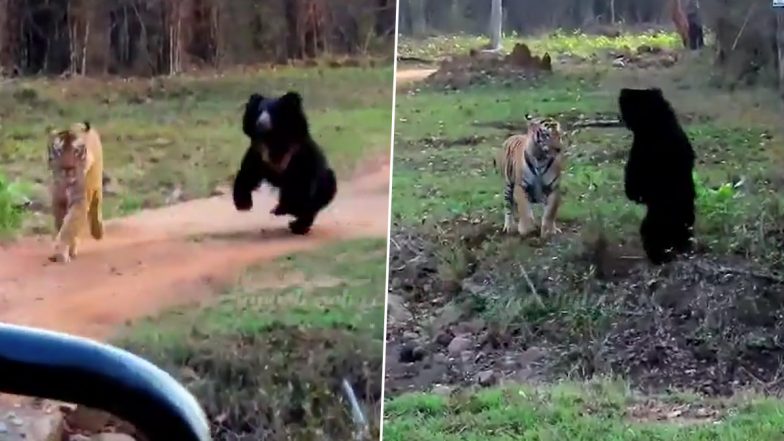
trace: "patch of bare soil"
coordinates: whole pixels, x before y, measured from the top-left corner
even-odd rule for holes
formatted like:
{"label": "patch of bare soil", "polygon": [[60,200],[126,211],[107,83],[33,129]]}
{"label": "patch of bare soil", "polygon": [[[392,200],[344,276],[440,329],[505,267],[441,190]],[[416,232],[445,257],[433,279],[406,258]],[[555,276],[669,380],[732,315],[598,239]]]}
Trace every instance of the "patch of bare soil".
{"label": "patch of bare soil", "polygon": [[[605,374],[621,375],[643,390],[662,391],[672,388],[695,391],[709,395],[729,395],[739,388],[758,388],[772,394],[784,391],[784,282],[780,276],[738,258],[699,254],[656,268],[648,264],[635,243],[617,244],[596,242],[577,254],[550,256],[546,246],[519,271],[519,261],[497,262],[478,254],[456,281],[445,278],[443,254],[439,239],[430,239],[411,232],[394,232],[390,260],[390,297],[387,358],[387,392],[394,395],[403,391],[491,385],[503,381],[545,381],[569,375],[586,378]],[[499,241],[495,235],[484,240]],[[450,246],[459,249],[459,241]]]}

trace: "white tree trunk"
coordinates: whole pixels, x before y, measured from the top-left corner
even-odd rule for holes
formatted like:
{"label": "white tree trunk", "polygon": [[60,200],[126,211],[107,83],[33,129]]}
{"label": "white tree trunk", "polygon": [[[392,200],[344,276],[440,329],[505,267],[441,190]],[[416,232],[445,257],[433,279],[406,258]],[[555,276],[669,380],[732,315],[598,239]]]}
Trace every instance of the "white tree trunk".
{"label": "white tree trunk", "polygon": [[777,35],[778,57],[779,81],[779,87],[782,100],[784,102],[784,8],[776,10],[777,18]]}
{"label": "white tree trunk", "polygon": [[501,49],[502,37],[502,25],[503,15],[502,0],[492,0],[490,19],[490,30],[491,50],[498,51]]}
{"label": "white tree trunk", "polygon": [[615,25],[616,21],[615,4],[615,0],[610,0],[611,21],[611,24]]}

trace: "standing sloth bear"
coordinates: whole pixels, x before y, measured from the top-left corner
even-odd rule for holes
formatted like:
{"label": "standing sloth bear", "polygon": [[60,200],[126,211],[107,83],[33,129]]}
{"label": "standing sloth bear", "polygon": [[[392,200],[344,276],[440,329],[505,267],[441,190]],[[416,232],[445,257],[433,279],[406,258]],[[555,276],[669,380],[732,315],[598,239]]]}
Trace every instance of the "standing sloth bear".
{"label": "standing sloth bear", "polygon": [[633,134],[633,142],[625,168],[625,193],[629,200],[647,206],[647,213],[640,227],[640,232],[644,249],[650,261],[657,265],[674,260],[675,254],[688,252],[691,248],[695,218],[695,191],[692,174],[695,160],[695,153],[672,108],[658,88],[646,89],[622,89],[619,98],[619,107],[624,124]]}
{"label": "standing sloth bear", "polygon": [[243,158],[233,186],[233,198],[236,210],[247,211],[253,207],[252,192],[265,181],[279,190],[278,205],[270,212],[278,216],[290,215],[296,218],[288,224],[293,234],[308,234],[318,213],[332,201],[337,191],[335,175],[319,145],[311,138],[308,122],[303,109],[301,96],[295,92],[289,92],[278,98],[266,98],[259,94],[252,94],[247,101],[243,117],[243,131],[250,139],[250,145]]}

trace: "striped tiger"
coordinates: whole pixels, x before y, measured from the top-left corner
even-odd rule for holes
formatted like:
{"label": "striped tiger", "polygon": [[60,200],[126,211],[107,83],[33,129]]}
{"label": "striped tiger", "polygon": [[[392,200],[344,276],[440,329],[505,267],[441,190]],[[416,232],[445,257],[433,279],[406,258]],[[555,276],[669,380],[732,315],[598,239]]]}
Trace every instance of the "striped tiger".
{"label": "striped tiger", "polygon": [[48,143],[48,163],[53,176],[51,188],[52,206],[55,225],[55,253],[50,257],[51,261],[67,262],[78,255],[79,237],[88,225],[91,234],[97,241],[103,238],[102,200],[103,168],[103,152],[101,140],[97,131],[87,122],[74,124],[67,130],[51,130]]}
{"label": "striped tiger", "polygon": [[506,140],[494,163],[499,164],[505,180],[504,193],[504,233],[511,233],[515,210],[518,218],[517,232],[524,237],[536,231],[537,227],[531,204],[545,204],[540,230],[542,238],[561,231],[556,225],[555,221],[561,198],[559,183],[564,163],[564,158],[561,139],[561,124],[553,118],[535,118],[527,114],[528,128],[527,133],[513,135]]}

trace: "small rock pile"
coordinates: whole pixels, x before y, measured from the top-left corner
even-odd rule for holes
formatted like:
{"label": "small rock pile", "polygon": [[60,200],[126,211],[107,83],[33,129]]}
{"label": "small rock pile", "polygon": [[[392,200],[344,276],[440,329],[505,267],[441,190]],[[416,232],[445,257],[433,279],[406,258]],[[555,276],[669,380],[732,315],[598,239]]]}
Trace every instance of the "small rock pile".
{"label": "small rock pile", "polygon": [[137,441],[135,429],[130,425],[117,419],[111,415],[105,412],[80,406],[37,400],[1,399],[0,404],[0,440],[7,441]]}

